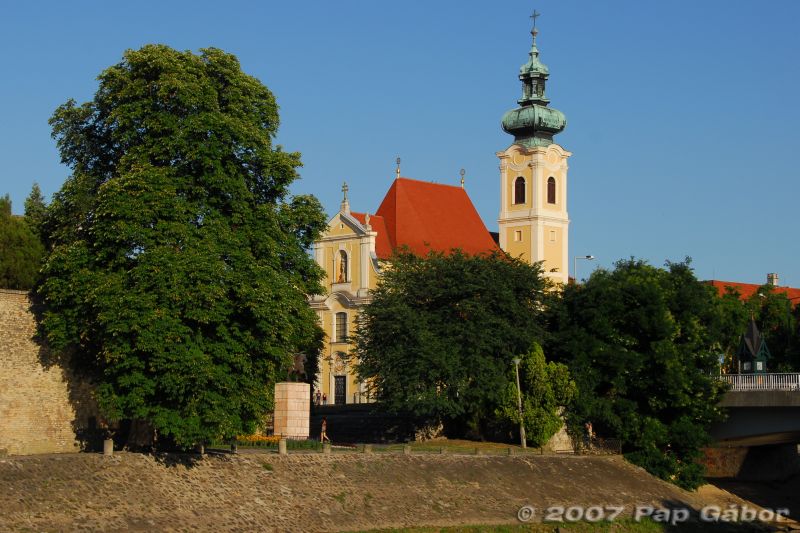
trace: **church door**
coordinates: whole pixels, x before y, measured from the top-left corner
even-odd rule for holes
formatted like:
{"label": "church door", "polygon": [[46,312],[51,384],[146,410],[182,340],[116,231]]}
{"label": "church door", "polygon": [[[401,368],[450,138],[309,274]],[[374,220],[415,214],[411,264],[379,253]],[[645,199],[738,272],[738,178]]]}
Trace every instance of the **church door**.
{"label": "church door", "polygon": [[335,376],[334,401],[335,405],[344,405],[346,402],[346,376]]}

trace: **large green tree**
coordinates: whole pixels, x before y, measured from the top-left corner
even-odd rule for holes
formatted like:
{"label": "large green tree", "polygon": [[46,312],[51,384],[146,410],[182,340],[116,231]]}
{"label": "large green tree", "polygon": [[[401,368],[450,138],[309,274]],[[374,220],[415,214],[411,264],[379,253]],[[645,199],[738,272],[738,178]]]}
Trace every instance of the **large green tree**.
{"label": "large green tree", "polygon": [[742,335],[745,331],[750,316],[750,312],[737,291],[728,288],[716,301],[717,312],[714,320],[709,324],[718,343],[716,347],[722,361],[722,370],[726,372],[736,372],[735,357],[741,341]]}
{"label": "large green tree", "polygon": [[752,317],[767,342],[771,355],[766,367],[769,372],[795,372],[800,370],[800,308],[795,307],[792,302],[784,292],[776,290],[774,286],[767,284],[760,287],[749,298],[743,299],[740,292],[734,287],[728,287],[725,292],[717,301],[718,313],[712,328],[720,341],[720,350],[724,355],[726,372],[736,373],[741,371],[737,357],[743,335]]}
{"label": "large green tree", "polygon": [[657,475],[690,489],[702,482],[702,468],[697,462],[701,447],[709,441],[707,427],[721,415],[717,404],[724,387],[713,375],[718,374],[719,338],[711,326],[717,321],[717,299],[713,288],[696,280],[688,262],[668,263],[666,268],[656,268],[638,260],[619,261],[613,270],[598,269],[585,284],[565,287],[562,297],[552,299],[548,307],[552,334],[548,343],[548,352],[567,364],[578,385],[578,393],[569,417],[573,431],[578,432],[588,421],[600,436],[621,438],[626,457]]}
{"label": "large green tree", "polygon": [[31,229],[25,218],[12,214],[12,204],[9,196],[0,197],[0,288],[25,290],[30,288],[34,285],[44,252],[41,242]]}
{"label": "large green tree", "polygon": [[41,236],[41,233],[46,214],[46,204],[42,193],[38,183],[34,182],[31,192],[25,201],[24,206],[25,220],[31,229],[37,236]]}
{"label": "large green tree", "polygon": [[[747,320],[752,316],[755,320],[768,345],[772,357],[767,363],[768,372],[795,372],[800,371],[800,328],[798,328],[800,315],[797,310],[793,309],[792,303],[784,292],[776,291],[773,285],[767,284],[760,287],[744,304],[748,311]],[[746,321],[743,322],[740,333],[745,331]]]}
{"label": "large green tree", "polygon": [[108,419],[142,419],[183,447],[251,431],[271,406],[271,384],[286,377],[293,353],[304,351],[316,357],[321,337],[317,321],[306,301],[306,295],[321,292],[321,272],[306,252],[325,224],[325,217],[315,197],[289,195],[289,186],[296,178],[301,156],[272,145],[278,126],[278,108],[273,94],[258,80],[242,72],[237,58],[213,47],[194,55],[157,44],[125,52],[122,61],[101,73],[93,100],[79,105],[71,100],[58,108],[50,121],[63,161],[73,172],[49,205],[43,231],[48,247],[43,279],[37,288],[40,329],[53,350],[68,354],[75,365],[96,380],[99,405]]}
{"label": "large green tree", "polygon": [[[520,385],[518,390],[516,382],[516,369],[509,371],[510,378],[496,413],[499,418],[508,422],[516,433],[521,420],[525,428],[526,440],[535,446],[543,446],[565,424],[561,414],[571,403],[577,391],[575,383],[570,376],[568,368],[563,364],[546,360],[541,346],[537,342],[529,352],[521,356],[519,365]],[[520,414],[520,397],[522,406]]]}
{"label": "large green tree", "polygon": [[395,256],[384,271],[370,302],[361,313],[355,341],[356,369],[360,379],[366,380],[389,409],[400,411],[408,410],[418,415],[441,420],[453,431],[481,436],[495,418],[495,410],[504,398],[515,356],[527,352],[542,333],[540,324],[541,304],[546,285],[539,265],[530,265],[501,253],[474,256],[455,251],[449,254],[431,253],[423,258],[404,251]]}

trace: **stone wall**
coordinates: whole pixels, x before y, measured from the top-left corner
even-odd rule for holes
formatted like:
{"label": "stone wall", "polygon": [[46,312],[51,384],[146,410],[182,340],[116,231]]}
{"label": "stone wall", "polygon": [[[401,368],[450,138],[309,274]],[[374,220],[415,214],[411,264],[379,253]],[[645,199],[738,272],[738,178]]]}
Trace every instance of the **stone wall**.
{"label": "stone wall", "polygon": [[727,447],[707,448],[703,449],[704,455],[701,461],[706,468],[707,476],[712,477],[733,478],[751,481],[780,481],[800,474],[800,444],[778,444],[747,447]]}
{"label": "stone wall", "polygon": [[77,436],[89,426],[90,418],[96,413],[88,385],[73,379],[71,374],[54,361],[49,361],[40,345],[33,340],[35,332],[35,321],[29,310],[29,300],[26,292],[0,289],[0,452],[16,455],[47,453],[76,452],[80,450],[80,442]]}
{"label": "stone wall", "polygon": [[737,477],[741,470],[749,449],[746,447],[709,447],[702,450],[703,454],[700,461],[705,467],[707,477],[713,477],[732,478]]}
{"label": "stone wall", "polygon": [[[0,459],[0,531],[272,531],[291,532],[383,530],[419,526],[441,527],[471,524],[470,531],[480,524],[509,524],[508,530],[519,531],[518,509],[525,504],[537,508],[535,520],[540,522],[544,506],[624,506],[623,516],[630,516],[637,505],[701,508],[712,503],[723,508],[744,502],[727,493],[713,492],[715,500],[707,500],[704,492],[688,493],[614,457],[529,455],[512,457],[486,455],[359,453],[337,452],[332,454],[294,453],[284,456],[267,452],[241,453],[237,455],[210,454],[204,458],[179,454],[151,455],[117,452],[112,458],[97,454],[70,454]],[[565,525],[550,523],[549,531]],[[590,531],[589,523],[579,530]]]}
{"label": "stone wall", "polygon": [[307,439],[309,435],[309,416],[311,391],[309,383],[280,382],[275,384],[275,404],[273,424],[273,434],[298,439]]}

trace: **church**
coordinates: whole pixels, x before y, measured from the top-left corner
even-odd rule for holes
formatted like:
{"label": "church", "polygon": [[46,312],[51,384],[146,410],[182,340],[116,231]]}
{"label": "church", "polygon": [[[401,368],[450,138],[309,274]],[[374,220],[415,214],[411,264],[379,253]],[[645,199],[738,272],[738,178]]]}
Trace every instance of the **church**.
{"label": "church", "polygon": [[472,255],[499,249],[531,263],[542,261],[545,274],[555,283],[568,283],[568,263],[567,160],[572,154],[554,142],[553,137],[566,127],[564,113],[550,107],[545,88],[550,71],[540,60],[536,42],[537,32],[534,24],[529,60],[520,67],[519,78],[522,83],[522,94],[517,106],[502,117],[502,128],[515,138],[510,147],[495,154],[499,159],[500,204],[497,233],[489,233],[464,188],[463,176],[460,187],[400,177],[399,159],[395,179],[376,211],[352,211],[346,184],[342,187],[343,197],[339,211],[329,222],[327,229],[313,247],[314,258],[325,272],[326,295],[315,295],[309,300],[327,334],[315,386],[328,404],[360,403],[370,401],[365,384],[358,381],[348,356],[359,310],[370,301],[370,291],[377,286],[382,267],[397,249],[405,247],[420,255],[433,251],[445,252],[457,248]]}

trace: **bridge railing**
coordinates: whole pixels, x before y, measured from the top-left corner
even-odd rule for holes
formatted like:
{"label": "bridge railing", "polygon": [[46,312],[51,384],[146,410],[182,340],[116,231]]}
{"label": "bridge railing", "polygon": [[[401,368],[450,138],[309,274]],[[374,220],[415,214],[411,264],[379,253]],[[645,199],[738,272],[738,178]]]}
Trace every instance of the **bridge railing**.
{"label": "bridge railing", "polygon": [[765,373],[763,374],[724,374],[720,376],[720,379],[731,384],[730,391],[757,391],[761,390],[774,391],[800,391],[800,373]]}

